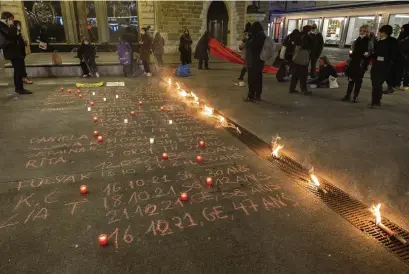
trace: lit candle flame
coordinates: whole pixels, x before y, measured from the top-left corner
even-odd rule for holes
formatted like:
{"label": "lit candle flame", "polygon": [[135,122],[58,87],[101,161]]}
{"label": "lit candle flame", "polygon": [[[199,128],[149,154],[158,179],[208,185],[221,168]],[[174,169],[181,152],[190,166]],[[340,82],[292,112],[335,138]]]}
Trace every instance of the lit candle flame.
{"label": "lit candle flame", "polygon": [[214,112],[214,109],[206,105],[205,105],[203,110],[203,114],[207,116],[212,116]]}
{"label": "lit candle flame", "polygon": [[225,118],[222,116],[218,115],[219,121],[222,125],[225,123]]}
{"label": "lit candle flame", "polygon": [[311,179],[314,184],[314,185],[319,186],[320,186],[320,183],[317,177],[312,173],[311,172],[310,177]]}
{"label": "lit candle flame", "polygon": [[182,97],[186,97],[188,95],[186,91],[182,89],[183,90],[179,91],[179,95]]}
{"label": "lit candle flame", "polygon": [[375,221],[376,225],[379,225],[381,222],[381,215],[380,210],[381,204],[377,204],[376,206],[372,206],[371,210],[374,215],[375,215]]}
{"label": "lit candle flame", "polygon": [[279,158],[278,153],[284,146],[282,145],[277,145],[275,149],[273,149],[272,155],[277,158]]}
{"label": "lit candle flame", "polygon": [[171,85],[172,85],[172,82],[170,77],[168,80],[168,84]]}

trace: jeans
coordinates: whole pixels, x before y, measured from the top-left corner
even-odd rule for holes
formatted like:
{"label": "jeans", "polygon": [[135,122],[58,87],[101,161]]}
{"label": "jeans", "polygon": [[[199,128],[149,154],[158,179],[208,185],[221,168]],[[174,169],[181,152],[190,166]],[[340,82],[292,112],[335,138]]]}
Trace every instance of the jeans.
{"label": "jeans", "polygon": [[12,64],[14,71],[14,82],[15,90],[17,91],[21,91],[24,89],[23,86],[23,82],[25,66],[24,63],[24,58],[20,57],[16,58],[14,58],[10,60]]}

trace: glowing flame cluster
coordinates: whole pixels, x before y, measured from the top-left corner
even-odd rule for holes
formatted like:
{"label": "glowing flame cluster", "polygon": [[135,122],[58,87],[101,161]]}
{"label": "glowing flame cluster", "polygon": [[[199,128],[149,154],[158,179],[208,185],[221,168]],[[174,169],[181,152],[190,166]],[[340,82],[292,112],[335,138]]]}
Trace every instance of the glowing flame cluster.
{"label": "glowing flame cluster", "polygon": [[203,109],[202,113],[207,116],[213,116],[214,110],[214,109],[206,105],[205,105]]}
{"label": "glowing flame cluster", "polygon": [[313,185],[320,186],[320,183],[318,179],[315,174],[311,173],[310,175],[311,181],[315,184]]}
{"label": "glowing flame cluster", "polygon": [[380,203],[374,206],[372,206],[371,210],[375,217],[375,221],[376,225],[379,225],[381,222],[381,216],[380,209],[381,205]]}
{"label": "glowing flame cluster", "polygon": [[185,90],[181,89],[179,92],[179,96],[183,97],[187,97],[188,95],[188,94]]}
{"label": "glowing flame cluster", "polygon": [[276,158],[279,158],[279,151],[285,146],[278,144],[279,139],[280,141],[281,139],[282,138],[278,136],[278,135],[274,138],[273,136],[272,141],[272,151],[271,155]]}

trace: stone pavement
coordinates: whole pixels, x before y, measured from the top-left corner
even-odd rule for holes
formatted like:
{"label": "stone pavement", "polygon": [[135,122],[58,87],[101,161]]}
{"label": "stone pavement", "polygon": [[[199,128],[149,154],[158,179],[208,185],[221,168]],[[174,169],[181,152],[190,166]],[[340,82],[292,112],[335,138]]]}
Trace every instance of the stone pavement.
{"label": "stone pavement", "polygon": [[215,107],[261,138],[268,142],[277,134],[283,138],[284,149],[302,163],[312,165],[331,181],[352,195],[368,204],[383,202],[382,211],[392,219],[409,229],[409,168],[409,130],[408,126],[409,106],[409,92],[398,91],[391,95],[384,95],[382,109],[372,110],[367,108],[371,97],[371,87],[369,75],[365,78],[358,105],[339,101],[345,94],[347,82],[345,76],[339,79],[340,89],[315,89],[310,97],[288,93],[288,83],[278,83],[273,75],[264,74],[263,103],[246,103],[241,100],[247,95],[247,87],[240,87],[233,85],[239,74],[241,68],[218,64],[211,64],[212,71],[193,71],[193,76],[181,80],[190,88],[205,98]]}
{"label": "stone pavement", "polygon": [[[292,273],[407,273],[409,268],[375,242],[367,237],[310,195],[268,162],[257,156],[237,139],[193,109],[184,105],[169,95],[170,91],[155,78],[140,77],[135,79],[107,78],[102,80],[127,82],[125,87],[81,88],[82,99],[74,92],[68,93],[68,88],[73,88],[76,79],[37,79],[32,88],[34,95],[15,97],[11,87],[3,88],[0,97],[2,124],[0,131],[2,150],[0,182],[0,273]],[[202,93],[207,92],[206,98],[237,118],[238,107],[243,114],[243,123],[253,130],[265,128],[263,137],[269,139],[271,134],[282,133],[287,150],[305,154],[294,141],[303,123],[309,123],[314,129],[304,134],[304,146],[313,147],[318,125],[324,129],[323,118],[316,118],[316,111],[303,112],[314,99],[322,103],[331,102],[324,98],[278,95],[278,88],[273,94],[273,80],[267,80],[271,95],[282,99],[267,103],[245,105],[239,100],[244,91],[230,85],[226,70],[213,64],[214,71],[195,73],[196,84]],[[299,120],[283,131],[279,123],[272,123],[271,118],[285,119],[294,111]],[[105,232],[110,239],[107,247],[98,247],[97,236]],[[206,187],[204,181],[207,176],[213,177],[214,187]],[[93,135],[95,129],[105,138],[99,144]],[[189,201],[179,201],[180,192],[188,192]],[[79,185],[87,185],[89,193],[81,196]],[[197,148],[198,140],[206,140],[206,148]],[[320,171],[324,171],[323,163],[312,158]],[[195,157],[200,154],[204,157],[202,163],[195,163]],[[163,152],[169,152],[169,160],[160,159]],[[86,111],[91,99],[95,104],[91,111]],[[148,144],[151,137],[155,137],[154,145]],[[350,109],[363,107],[347,105]],[[285,100],[293,102],[286,107]],[[91,117],[98,117],[95,124]],[[239,71],[235,67],[232,76]],[[58,91],[63,85],[65,92]],[[208,82],[202,80],[209,75]]]}

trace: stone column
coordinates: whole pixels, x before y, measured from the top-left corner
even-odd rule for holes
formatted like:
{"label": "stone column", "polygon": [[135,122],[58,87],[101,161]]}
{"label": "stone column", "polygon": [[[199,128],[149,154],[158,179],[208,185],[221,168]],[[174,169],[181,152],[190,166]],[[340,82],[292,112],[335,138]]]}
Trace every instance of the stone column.
{"label": "stone column", "polygon": [[76,21],[78,26],[79,36],[78,42],[81,42],[84,37],[88,38],[89,40],[88,26],[87,15],[86,6],[86,2],[84,1],[76,1],[75,3],[77,12]]}
{"label": "stone column", "polygon": [[156,28],[155,7],[155,2],[153,1],[139,0],[138,2],[137,0],[138,8],[138,15],[139,27],[145,27],[149,25],[154,29]]}
{"label": "stone column", "polygon": [[65,34],[67,44],[68,43],[77,43],[78,41],[78,34],[76,26],[75,10],[73,1],[61,1],[61,6],[63,19]]}
{"label": "stone column", "polygon": [[99,43],[109,42],[109,30],[108,21],[107,10],[106,1],[95,1],[94,3],[95,5],[98,28],[98,31]]}

